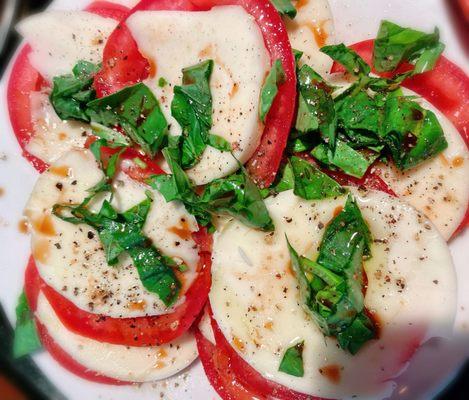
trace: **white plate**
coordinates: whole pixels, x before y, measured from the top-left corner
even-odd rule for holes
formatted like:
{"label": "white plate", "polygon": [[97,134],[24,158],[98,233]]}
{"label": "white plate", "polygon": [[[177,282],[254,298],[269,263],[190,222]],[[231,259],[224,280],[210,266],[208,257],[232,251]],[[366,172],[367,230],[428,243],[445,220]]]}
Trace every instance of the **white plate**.
{"label": "white plate", "polygon": [[[2,139],[0,145],[0,188],[4,191],[0,198],[0,301],[12,323],[15,319],[14,312],[16,300],[22,288],[24,271],[29,255],[29,237],[19,232],[18,225],[22,216],[22,211],[37,177],[37,172],[22,156],[9,122],[6,100],[6,83],[9,73],[8,69],[0,85],[0,132]],[[459,43],[446,7],[446,2],[442,0],[330,0],[335,22],[337,41],[349,44],[375,36],[381,19],[386,18],[401,24],[431,31],[435,25],[440,28],[442,39],[446,45],[446,55],[469,72],[469,61]],[[458,277],[458,308],[455,328],[459,339],[451,343],[440,340],[430,342],[420,349],[406,372],[397,379],[397,387],[392,397],[396,399],[427,399],[444,388],[457,372],[461,364],[469,354],[469,275],[467,251],[469,244],[469,229],[450,243]],[[210,386],[198,361],[178,376],[163,382],[125,387],[115,387],[87,382],[69,373],[58,365],[47,353],[43,352],[34,356],[34,360],[48,377],[68,399],[99,399],[104,400],[137,398],[141,400],[160,398],[209,400],[219,398]],[[57,0],[51,7],[61,9],[82,8],[89,2],[73,0]],[[124,4],[134,0],[119,0]]]}

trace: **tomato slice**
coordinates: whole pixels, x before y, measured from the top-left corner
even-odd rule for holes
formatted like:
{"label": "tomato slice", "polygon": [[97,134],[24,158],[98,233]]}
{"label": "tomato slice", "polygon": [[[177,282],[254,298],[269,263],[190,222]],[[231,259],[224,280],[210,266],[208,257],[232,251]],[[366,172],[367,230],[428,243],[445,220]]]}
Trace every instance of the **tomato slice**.
{"label": "tomato slice", "polygon": [[[31,49],[29,45],[25,45],[19,52],[13,65],[9,79],[7,89],[7,100],[10,119],[12,127],[18,142],[22,150],[23,155],[33,166],[40,173],[44,172],[48,167],[47,163],[27,152],[26,147],[34,131],[30,101],[30,96],[31,92],[38,91],[48,84],[33,67],[29,61],[29,56]],[[85,10],[98,15],[119,20],[125,17],[129,10],[128,8],[121,5],[105,1],[97,1],[89,5]]]}
{"label": "tomato slice", "polygon": [[[265,45],[270,54],[272,61],[280,59],[287,78],[279,87],[279,91],[267,117],[265,126],[261,141],[255,153],[248,163],[248,169],[253,178],[260,186],[265,187],[269,186],[275,178],[287,140],[295,110],[296,84],[295,65],[291,47],[285,27],[278,13],[268,0],[142,0],[130,13],[141,10],[172,10],[195,11],[207,10],[216,5],[240,5],[254,17],[263,35]],[[102,70],[96,75],[94,85],[98,96],[104,96],[145,79],[149,76],[151,67],[148,61],[139,51],[136,43],[123,20],[111,35],[105,47]]]}
{"label": "tomato slice", "polygon": [[185,302],[176,307],[172,313],[163,315],[131,318],[113,318],[101,315],[89,313],[79,308],[42,280],[39,275],[33,259],[31,257],[28,273],[36,282],[40,282],[40,288],[63,324],[72,332],[91,339],[108,343],[138,347],[159,345],[170,342],[184,333],[190,328],[204,306],[206,302],[211,284],[211,238],[203,227],[194,235],[194,239],[199,247],[199,260],[197,269],[198,275],[185,294]]}
{"label": "tomato slice", "polygon": [[[88,369],[75,360],[57,344],[49,334],[44,325],[40,323],[36,317],[35,319],[36,327],[40,341],[44,347],[58,363],[71,372],[80,377],[93,382],[115,385],[128,385],[129,383],[104,376]],[[34,314],[37,308],[37,301],[42,286],[42,282],[37,272],[33,258],[31,256],[25,273],[25,284],[24,288],[26,297],[31,310]]]}
{"label": "tomato slice", "polygon": [[[415,76],[407,79],[401,85],[414,91],[432,104],[450,120],[457,129],[469,148],[469,99],[469,78],[463,70],[443,56],[440,57],[433,70]],[[366,40],[349,46],[357,53],[371,66],[373,53],[374,40]],[[456,235],[469,225],[469,204],[464,218],[452,237]],[[345,72],[345,69],[335,61],[331,69],[331,73]],[[413,67],[409,64],[403,63],[395,73],[403,72],[408,70]],[[394,73],[377,73],[374,69],[373,72],[386,77],[392,76]]]}
{"label": "tomato slice", "polygon": [[305,394],[294,391],[282,385],[269,380],[265,378],[245,361],[238,354],[228,342],[219,327],[212,314],[210,307],[208,306],[207,311],[210,317],[211,325],[215,337],[216,347],[197,330],[196,337],[200,357],[209,381],[218,393],[224,400],[228,400],[241,398],[252,399],[251,398],[289,400],[325,400],[318,397]]}

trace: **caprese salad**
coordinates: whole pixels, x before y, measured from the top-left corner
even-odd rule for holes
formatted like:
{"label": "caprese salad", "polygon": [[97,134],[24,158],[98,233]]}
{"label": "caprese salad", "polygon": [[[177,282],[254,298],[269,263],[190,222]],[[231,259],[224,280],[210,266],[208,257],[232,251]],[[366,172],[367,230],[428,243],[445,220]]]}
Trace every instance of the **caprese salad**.
{"label": "caprese salad", "polygon": [[332,17],[327,0],[142,0],[130,8],[108,1],[96,1],[81,11],[47,11],[27,18],[17,26],[26,43],[16,56],[9,78],[7,99],[11,125],[26,158],[40,173],[24,212],[31,235],[31,257],[25,273],[24,291],[18,302],[14,354],[21,357],[43,347],[65,368],[86,380],[116,385],[162,380],[183,370],[199,356],[210,383],[222,399],[341,399],[355,396],[381,398],[391,391],[392,379],[402,373],[416,350],[430,337],[451,335],[456,309],[457,282],[447,241],[467,225],[469,196],[469,77],[445,57],[437,28],[429,34],[383,20],[375,40],[348,46],[334,41]]}

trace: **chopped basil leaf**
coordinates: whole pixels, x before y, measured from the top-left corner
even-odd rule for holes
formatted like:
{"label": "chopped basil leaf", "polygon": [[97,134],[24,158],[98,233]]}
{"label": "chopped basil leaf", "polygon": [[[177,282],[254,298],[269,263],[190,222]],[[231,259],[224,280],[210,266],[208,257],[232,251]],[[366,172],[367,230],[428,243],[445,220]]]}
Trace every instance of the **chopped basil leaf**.
{"label": "chopped basil leaf", "polygon": [[112,266],[117,264],[121,255],[126,251],[133,261],[143,285],[148,291],[157,294],[166,306],[170,306],[177,300],[181,285],[172,268],[175,262],[169,258],[164,256],[152,245],[147,237],[143,234],[142,229],[151,206],[151,200],[148,196],[147,199],[128,210],[122,213],[118,213],[108,200],[104,200],[98,213],[94,213],[88,210],[87,205],[97,192],[91,189],[92,194],[79,205],[75,206],[65,205],[54,205],[53,214],[65,221],[75,224],[87,224],[96,229],[103,247],[108,264]]}
{"label": "chopped basil leaf", "polygon": [[387,100],[385,106],[384,120],[381,134],[384,141],[390,150],[392,158],[397,167],[404,170],[415,166],[425,160],[434,156],[447,148],[448,144],[445,138],[443,130],[438,120],[432,111],[423,109],[419,104],[405,97],[392,97]]}
{"label": "chopped basil leaf", "polygon": [[323,138],[333,146],[335,141],[336,117],[333,100],[331,96],[331,89],[319,74],[316,73],[312,68],[307,65],[303,65],[298,72],[298,90],[299,94],[298,101],[298,112],[295,127],[299,132],[306,133],[319,129]]}
{"label": "chopped basil leaf", "polygon": [[134,142],[140,146],[148,154],[153,156],[163,145],[167,135],[167,123],[157,100],[149,88],[141,82],[134,85],[123,89],[106,97],[100,98],[92,101],[87,104],[87,114],[91,120],[107,127],[115,127],[119,126],[130,138]]}
{"label": "chopped basil leaf", "polygon": [[105,139],[108,144],[112,144],[120,146],[129,146],[130,143],[127,137],[117,130],[107,127],[96,122],[91,122],[91,127],[94,135],[103,139]]}
{"label": "chopped basil leaf", "polygon": [[261,121],[264,122],[278,92],[278,84],[282,83],[285,79],[285,72],[284,72],[281,60],[277,59],[273,64],[271,69],[265,80],[265,81],[262,87],[260,99],[259,114]]}
{"label": "chopped basil leaf", "polygon": [[221,151],[228,152],[232,151],[232,147],[231,145],[227,140],[220,136],[212,134],[209,134],[208,139],[208,144],[213,147]]}
{"label": "chopped basil leaf", "polygon": [[370,251],[371,235],[368,227],[362,217],[360,210],[351,196],[349,196],[345,206],[341,212],[329,223],[324,234],[322,242],[319,249],[319,254],[317,262],[325,267],[337,272],[342,272],[347,266],[354,250],[360,241],[364,240],[363,255],[370,256]]}
{"label": "chopped basil leaf", "polygon": [[18,358],[24,356],[33,352],[42,347],[37,332],[34,320],[25,295],[23,291],[18,300],[18,303],[16,309],[16,324],[14,333],[13,350],[13,357]]}
{"label": "chopped basil leaf", "polygon": [[299,63],[304,53],[301,51],[293,48],[292,50],[294,58],[295,58],[295,63],[297,68],[299,67]]}
{"label": "chopped basil leaf", "polygon": [[149,179],[148,183],[159,191],[164,196],[166,201],[179,200],[183,202],[189,212],[195,216],[201,225],[207,225],[211,223],[211,214],[228,214],[238,219],[248,226],[268,231],[273,230],[273,224],[259,190],[242,167],[238,172],[227,177],[214,180],[205,186],[204,190],[200,195],[196,193],[189,179],[181,167],[172,156],[168,149],[164,149],[163,153],[173,174],[164,176],[154,176]]}
{"label": "chopped basil leaf", "polygon": [[73,69],[72,74],[58,76],[53,78],[53,88],[50,97],[51,103],[58,116],[63,120],[71,119],[89,122],[89,117],[86,113],[86,104],[96,96],[92,86],[94,74],[99,70],[100,66],[84,61],[79,61]]}
{"label": "chopped basil leaf", "polygon": [[160,77],[158,81],[158,86],[161,88],[165,87],[168,83],[166,79],[164,77]]}
{"label": "chopped basil leaf", "polygon": [[304,340],[290,347],[286,350],[282,359],[279,367],[279,371],[286,373],[293,376],[300,377],[304,377],[303,356]]}
{"label": "chopped basil leaf", "polygon": [[343,210],[329,223],[320,245],[317,261],[312,260],[299,256],[287,240],[287,244],[290,254],[292,268],[298,280],[300,291],[300,297],[303,307],[313,318],[325,335],[336,337],[340,347],[355,355],[365,343],[376,337],[376,329],[373,322],[367,315],[364,309],[364,304],[362,268],[363,257],[371,257],[370,248],[371,236],[367,226],[353,198],[349,196]]}
{"label": "chopped basil leaf", "polygon": [[192,167],[199,161],[209,141],[209,134],[212,124],[212,98],[210,90],[209,82],[213,67],[213,60],[207,60],[200,63],[182,70],[183,76],[182,86],[174,86],[174,96],[171,106],[171,111],[173,116],[182,128],[181,155],[181,166],[185,169]]}
{"label": "chopped basil leaf", "polygon": [[282,15],[287,15],[289,18],[294,19],[297,13],[297,11],[290,0],[271,0],[272,3],[278,12]]}
{"label": "chopped basil leaf", "polygon": [[371,70],[368,64],[356,53],[352,50],[347,47],[343,44],[325,46],[320,49],[320,51],[330,56],[334,60],[344,66],[349,73],[355,76],[365,75],[367,76]]}
{"label": "chopped basil leaf", "polygon": [[345,193],[345,189],[340,186],[337,182],[322,172],[317,168],[307,161],[294,156],[290,160],[290,165],[293,177],[294,177],[294,194],[307,200],[320,199],[340,196]]}
{"label": "chopped basil leaf", "polygon": [[412,29],[403,27],[386,20],[381,22],[377,37],[374,44],[373,63],[376,70],[381,72],[386,71],[394,71],[403,61],[409,61],[415,65],[415,73],[421,73],[433,69],[434,65],[444,49],[444,45],[439,42],[439,32],[436,28],[434,32],[429,34]]}

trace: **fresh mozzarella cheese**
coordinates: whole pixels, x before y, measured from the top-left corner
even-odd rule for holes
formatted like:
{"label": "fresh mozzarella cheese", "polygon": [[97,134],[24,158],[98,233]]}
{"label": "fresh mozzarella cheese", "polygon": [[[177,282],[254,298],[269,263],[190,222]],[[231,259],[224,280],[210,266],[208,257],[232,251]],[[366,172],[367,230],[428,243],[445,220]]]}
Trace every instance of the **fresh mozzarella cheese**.
{"label": "fresh mozzarella cheese", "polygon": [[[420,99],[419,101],[424,108],[429,109],[435,113],[444,131],[445,136],[449,147],[438,156],[426,161],[418,166],[406,171],[400,171],[391,164],[387,165],[379,164],[378,168],[382,170],[382,177],[394,192],[401,198],[425,214],[437,227],[444,238],[448,240],[462,221],[469,203],[469,151],[461,135],[450,121],[440,112],[427,101]],[[406,90],[406,95],[417,95],[413,92]]]}
{"label": "fresh mozzarella cheese", "polygon": [[[252,16],[239,6],[216,7],[206,12],[153,11],[140,11],[133,14],[126,22],[141,51],[154,67],[155,72],[146,83],[151,87],[159,100],[166,117],[171,125],[170,133],[174,135],[181,134],[181,128],[171,115],[170,109],[174,86],[182,83],[182,69],[196,64],[204,60],[210,59],[214,60],[214,69],[210,81],[210,85],[213,102],[213,124],[211,132],[224,138],[231,143],[235,157],[243,163],[249,159],[258,145],[263,129],[258,116],[258,107],[260,92],[265,76],[269,69],[270,59],[258,26]],[[204,184],[235,171],[238,167],[238,163],[229,152],[221,152],[209,146],[205,151],[199,163],[187,172],[195,184]],[[160,77],[164,78],[169,84],[161,88],[157,84]]]}
{"label": "fresh mozzarella cheese", "polygon": [[[276,227],[275,234],[251,229],[234,220],[226,225],[220,233],[215,234],[213,252],[211,302],[213,314],[224,335],[243,358],[266,378],[305,393],[328,398],[375,395],[389,389],[389,380],[400,373],[416,347],[431,336],[445,336],[451,332],[456,308],[456,283],[451,257],[445,241],[431,222],[409,205],[380,192],[367,192],[351,189],[373,236],[372,257],[363,264],[369,280],[364,305],[375,315],[380,327],[379,339],[370,341],[354,356],[340,349],[335,339],[324,336],[315,323],[306,314],[300,303],[298,284],[291,270],[285,234],[299,254],[315,259],[326,225],[345,203],[346,196],[334,199],[307,201],[295,196],[291,190],[265,200]],[[296,377],[277,371],[285,349],[304,339],[304,377]]]}
{"label": "fresh mozzarella cheese", "polygon": [[[39,177],[25,210],[26,215],[32,228],[32,252],[42,279],[78,307],[86,311],[118,318],[163,314],[171,312],[156,295],[148,292],[143,286],[129,256],[123,256],[117,266],[112,267],[107,264],[101,243],[95,230],[86,224],[75,225],[64,221],[51,214],[53,204],[80,204],[88,194],[87,190],[95,185],[104,177],[90,151],[76,149],[66,154]],[[151,191],[153,201],[143,232],[163,254],[175,257],[190,268],[180,276],[183,283],[183,291],[189,287],[195,278],[198,259],[197,247],[191,236],[191,232],[198,230],[195,218],[187,212],[181,203],[173,202],[167,203],[159,192]],[[115,193],[112,204],[119,211],[124,211],[144,200],[146,187],[128,178],[123,172],[116,177],[114,185]],[[102,200],[93,203],[91,209],[97,211]],[[176,305],[185,299],[183,295]]]}
{"label": "fresh mozzarella cheese", "polygon": [[299,50],[303,52],[302,62],[310,66],[322,76],[329,74],[332,63],[331,58],[319,51],[320,48],[334,42],[333,33],[333,19],[329,4],[327,0],[299,0],[294,3],[298,13],[294,19],[284,18],[285,23],[292,48]]}
{"label": "fresh mozzarella cheese", "polygon": [[73,67],[80,59],[96,63],[101,62],[103,50],[106,40],[117,24],[116,20],[99,16],[95,14],[83,11],[47,11],[29,17],[20,22],[17,29],[31,47],[30,61],[33,67],[47,80],[51,82],[54,76],[71,73]]}
{"label": "fresh mozzarella cheese", "polygon": [[88,124],[72,121],[62,121],[55,112],[50,102],[48,93],[44,92],[32,92],[30,96],[31,108],[31,115],[33,123],[34,132],[26,146],[26,150],[31,154],[49,164],[54,162],[64,154],[75,147],[83,147],[90,132]]}
{"label": "fresh mozzarella cheese", "polygon": [[97,341],[72,333],[63,325],[44,295],[40,292],[36,313],[36,317],[45,328],[56,344],[86,369],[96,372],[104,376],[123,381],[134,382],[146,382],[164,379],[177,373],[192,363],[197,358],[197,350],[195,340],[192,334],[186,333],[172,342],[160,346],[144,347],[133,347],[106,343]]}

